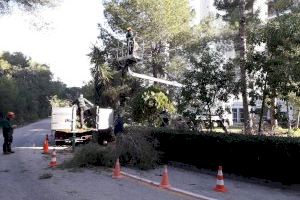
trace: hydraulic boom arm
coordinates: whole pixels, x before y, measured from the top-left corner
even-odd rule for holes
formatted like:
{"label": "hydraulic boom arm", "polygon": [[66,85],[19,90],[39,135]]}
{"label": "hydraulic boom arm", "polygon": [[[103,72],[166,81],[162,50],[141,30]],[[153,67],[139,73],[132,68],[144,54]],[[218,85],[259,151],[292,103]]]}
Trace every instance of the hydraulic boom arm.
{"label": "hydraulic boom arm", "polygon": [[151,80],[152,81],[159,82],[164,84],[171,85],[176,87],[180,87],[180,88],[184,86],[184,85],[175,81],[170,81],[166,80],[153,77],[142,74],[139,74],[131,71],[129,67],[128,68],[128,72],[130,76],[131,74],[131,76],[143,79]]}

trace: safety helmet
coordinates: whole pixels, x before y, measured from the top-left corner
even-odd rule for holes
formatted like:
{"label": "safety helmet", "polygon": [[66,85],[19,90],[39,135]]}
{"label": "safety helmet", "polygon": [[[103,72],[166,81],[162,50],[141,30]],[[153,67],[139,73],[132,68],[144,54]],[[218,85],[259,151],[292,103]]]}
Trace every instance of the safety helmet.
{"label": "safety helmet", "polygon": [[8,118],[12,118],[15,117],[15,113],[13,112],[8,112],[7,115]]}
{"label": "safety helmet", "polygon": [[128,31],[133,29],[130,27],[127,28]]}

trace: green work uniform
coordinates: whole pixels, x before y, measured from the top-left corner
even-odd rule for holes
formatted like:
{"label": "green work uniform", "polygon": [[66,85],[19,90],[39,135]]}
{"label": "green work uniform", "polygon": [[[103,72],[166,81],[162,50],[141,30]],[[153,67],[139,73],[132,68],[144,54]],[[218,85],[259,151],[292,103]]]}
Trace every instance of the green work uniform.
{"label": "green work uniform", "polygon": [[2,127],[3,131],[4,142],[3,147],[3,152],[5,153],[12,152],[11,149],[11,144],[13,140],[13,128],[11,122],[7,117],[6,119],[2,119],[0,122],[0,127]]}

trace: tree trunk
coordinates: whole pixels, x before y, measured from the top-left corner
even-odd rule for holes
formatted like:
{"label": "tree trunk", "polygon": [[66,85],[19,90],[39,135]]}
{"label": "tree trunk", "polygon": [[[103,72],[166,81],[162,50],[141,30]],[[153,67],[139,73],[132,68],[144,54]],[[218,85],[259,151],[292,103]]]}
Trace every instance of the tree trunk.
{"label": "tree trunk", "polygon": [[228,130],[226,126],[224,124],[222,120],[220,120],[220,124],[222,129],[223,129],[224,133],[228,134]]}
{"label": "tree trunk", "polygon": [[[152,69],[153,77],[158,78],[158,65],[157,60],[154,59],[161,53],[160,50],[160,45],[159,43],[155,43],[152,47],[152,64],[151,62],[152,66]],[[155,81],[154,85],[156,83]]]}
{"label": "tree trunk", "polygon": [[247,81],[246,66],[245,60],[246,52],[245,23],[245,0],[240,0],[239,3],[239,13],[240,17],[239,26],[239,50],[240,58],[241,86],[241,90],[243,102],[244,123],[244,129],[246,134],[252,134],[252,120],[250,117],[249,109],[248,104],[249,106],[248,93],[247,91],[248,85]]}
{"label": "tree trunk", "polygon": [[95,92],[94,90],[95,94],[94,92],[95,97],[94,95],[95,104],[97,105],[101,105],[101,100],[102,88],[102,84],[100,82],[99,74],[100,73],[96,72],[94,78],[94,86]]}
{"label": "tree trunk", "polygon": [[153,73],[153,77],[157,78],[158,76],[158,72],[157,65],[154,61],[152,64]]}
{"label": "tree trunk", "polygon": [[289,133],[290,132],[292,128],[291,127],[290,113],[289,108],[289,102],[287,98],[286,102],[287,112],[288,127],[288,129]]}
{"label": "tree trunk", "polygon": [[260,135],[262,135],[262,129],[263,117],[265,104],[266,96],[266,82],[267,84],[266,80],[264,85],[263,92],[263,97],[262,101],[261,110],[259,118],[259,122],[258,133]]}
{"label": "tree trunk", "polygon": [[213,129],[213,126],[211,114],[211,108],[208,104],[208,115],[209,119],[208,117],[209,121],[209,125],[210,131],[211,133]]}
{"label": "tree trunk", "polygon": [[297,130],[299,128],[300,116],[300,108],[298,108],[297,121],[296,126]]}
{"label": "tree trunk", "polygon": [[271,125],[272,129],[276,128],[278,127],[278,123],[276,115],[277,115],[277,107],[276,109],[277,100],[274,96],[271,100],[271,117],[270,115],[271,119]]}

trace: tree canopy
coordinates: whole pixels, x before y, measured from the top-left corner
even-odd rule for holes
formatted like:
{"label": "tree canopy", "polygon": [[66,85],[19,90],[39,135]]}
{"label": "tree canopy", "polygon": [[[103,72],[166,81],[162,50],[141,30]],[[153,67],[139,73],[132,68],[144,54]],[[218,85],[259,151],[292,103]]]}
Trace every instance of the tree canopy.
{"label": "tree canopy", "polygon": [[48,117],[50,115],[51,109],[49,100],[55,95],[60,98],[72,100],[79,94],[81,88],[77,88],[74,93],[71,88],[67,88],[65,84],[59,81],[53,81],[53,76],[48,66],[44,64],[40,64],[34,61],[20,52],[8,53],[10,52],[3,52],[0,56],[0,92],[1,96],[0,101],[0,112],[7,113],[5,112],[11,111],[15,112],[17,116],[16,120],[20,123],[28,122]]}
{"label": "tree canopy", "polygon": [[13,5],[17,5],[18,6],[24,10],[29,11],[31,11],[35,9],[40,6],[53,6],[59,1],[57,0],[1,0],[0,3],[0,14],[2,14],[9,13]]}

